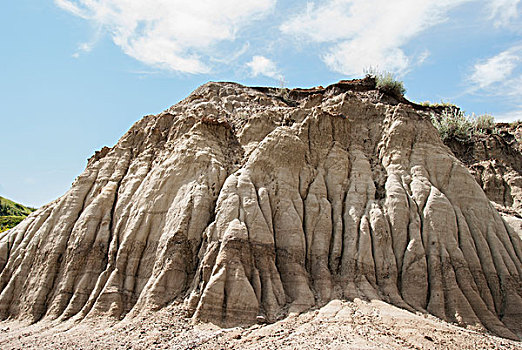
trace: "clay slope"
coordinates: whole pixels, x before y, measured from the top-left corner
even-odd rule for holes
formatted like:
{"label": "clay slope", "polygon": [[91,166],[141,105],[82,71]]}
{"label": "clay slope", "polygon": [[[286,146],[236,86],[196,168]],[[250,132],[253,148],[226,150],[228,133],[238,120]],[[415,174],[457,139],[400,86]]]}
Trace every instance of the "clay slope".
{"label": "clay slope", "polygon": [[425,311],[447,321],[484,328],[496,334],[515,339],[522,337],[522,245],[519,236],[505,223],[468,170],[441,141],[430,121],[430,111],[376,91],[373,79],[338,83],[324,89],[292,90],[249,88],[233,83],[207,83],[186,99],[157,116],[147,116],[135,124],[113,148],[104,148],[89,160],[87,167],[64,196],[35,212],[17,227],[0,236],[0,317],[30,320],[81,318],[99,315],[121,318],[183,301],[192,317],[224,326],[268,322],[324,304],[333,299],[378,299],[409,310]]}

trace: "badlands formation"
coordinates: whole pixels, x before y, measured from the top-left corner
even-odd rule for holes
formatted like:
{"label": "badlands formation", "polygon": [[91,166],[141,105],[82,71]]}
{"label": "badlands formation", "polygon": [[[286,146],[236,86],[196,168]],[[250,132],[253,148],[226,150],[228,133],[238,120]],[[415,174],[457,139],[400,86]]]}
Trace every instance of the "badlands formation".
{"label": "badlands formation", "polygon": [[[0,235],[0,316],[6,326],[0,334],[0,345],[15,347],[24,335],[39,338],[30,331],[16,331],[14,321],[33,331],[40,324],[50,325],[34,334],[44,334],[50,328],[74,323],[73,330],[101,320],[117,324],[169,314],[172,321],[237,329],[241,326],[258,333],[277,325],[300,324],[310,328],[321,314],[329,325],[339,321],[339,310],[347,310],[346,319],[354,320],[358,310],[379,310],[384,315],[392,309],[402,318],[410,317],[414,327],[429,329],[423,322],[451,322],[468,330],[444,323],[455,335],[470,331],[476,339],[497,339],[483,346],[516,346],[522,337],[522,245],[520,237],[521,193],[520,150],[499,135],[497,143],[485,140],[482,146],[444,145],[429,118],[441,110],[418,105],[376,89],[374,79],[368,78],[309,89],[250,88],[233,83],[208,83],[195,90],[189,97],[158,115],[141,118],[113,147],[97,152],[66,194],[35,212],[15,228]],[[513,157],[500,154],[504,146],[514,152]],[[433,335],[421,340],[433,344]],[[406,332],[400,326],[394,332]]]}

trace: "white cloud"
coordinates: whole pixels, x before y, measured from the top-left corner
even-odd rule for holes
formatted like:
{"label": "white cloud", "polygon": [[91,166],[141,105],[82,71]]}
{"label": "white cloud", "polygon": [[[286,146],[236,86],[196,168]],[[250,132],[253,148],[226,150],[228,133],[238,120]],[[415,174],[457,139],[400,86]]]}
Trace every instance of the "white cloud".
{"label": "white cloud", "polygon": [[318,43],[328,43],[332,45],[327,53],[322,57],[326,64],[333,70],[349,75],[359,75],[363,73],[364,69],[370,66],[397,73],[404,73],[415,61],[425,59],[425,54],[418,58],[408,57],[401,47],[425,30],[446,20],[447,11],[469,0],[399,0],[395,1],[381,0],[329,0],[319,5],[310,2],[305,11],[297,15],[281,25],[280,29],[285,33]]}
{"label": "white cloud", "polygon": [[519,13],[518,6],[522,0],[489,0],[489,5],[488,3],[487,9],[490,14],[489,18],[494,21],[495,27],[507,26],[519,17]]}
{"label": "white cloud", "polygon": [[410,60],[400,48],[396,47],[380,47],[376,45],[367,44],[365,39],[353,39],[355,40],[344,41],[333,47],[328,53],[323,56],[324,61],[332,70],[349,75],[361,75],[367,67],[374,67],[380,70],[401,73],[407,70],[410,64]]}
{"label": "white cloud", "polygon": [[507,109],[512,108],[512,110],[495,116],[498,121],[510,121],[522,119],[522,106],[519,104],[522,99],[522,45],[516,45],[491,57],[478,62],[473,66],[473,70],[468,78],[468,82],[470,86],[467,92],[480,95],[493,96],[502,100],[502,105]]}
{"label": "white cloud", "polygon": [[419,56],[417,60],[419,65],[423,63],[429,58],[431,54],[430,54],[429,50],[424,50]]}
{"label": "white cloud", "polygon": [[211,59],[213,49],[218,43],[236,40],[238,31],[253,21],[267,14],[274,8],[276,0],[222,0],[218,1],[204,0],[150,0],[146,1],[136,0],[54,0],[57,6],[75,15],[90,21],[110,34],[115,44],[121,47],[125,53],[149,65],[181,72],[194,73],[204,73],[210,70],[208,63]]}
{"label": "white cloud", "polygon": [[518,47],[516,46],[502,52],[492,57],[474,65],[473,72],[470,77],[470,81],[474,84],[477,89],[483,89],[500,82],[504,82],[511,77],[515,69],[522,61],[522,47]]}
{"label": "white cloud", "polygon": [[55,4],[61,8],[65,10],[70,12],[75,15],[83,18],[86,19],[88,18],[87,14],[82,11],[79,7],[69,0],[54,0]]}
{"label": "white cloud", "polygon": [[251,70],[253,76],[263,75],[275,79],[280,80],[284,80],[283,76],[280,72],[275,63],[271,60],[263,56],[254,56],[250,62],[246,64]]}
{"label": "white cloud", "polygon": [[95,45],[95,42],[84,42],[79,45],[78,49],[85,52],[91,52]]}
{"label": "white cloud", "polygon": [[77,58],[79,58],[82,53],[87,53],[92,51],[101,38],[103,33],[102,29],[99,25],[90,40],[79,44],[77,50],[72,56],[72,57]]}

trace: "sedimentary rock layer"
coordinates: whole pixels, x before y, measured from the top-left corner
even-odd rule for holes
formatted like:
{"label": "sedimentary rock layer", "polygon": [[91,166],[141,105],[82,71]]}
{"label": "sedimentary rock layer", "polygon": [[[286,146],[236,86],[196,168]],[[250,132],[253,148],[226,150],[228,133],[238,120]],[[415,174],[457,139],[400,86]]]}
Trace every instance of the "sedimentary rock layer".
{"label": "sedimentary rock layer", "polygon": [[66,195],[38,210],[16,228],[0,236],[0,316],[36,320],[104,315],[119,318],[183,301],[193,318],[228,326],[274,320],[324,304],[333,299],[378,299],[409,310],[428,312],[450,322],[481,327],[501,336],[517,339],[522,336],[522,242],[500,216],[472,175],[441,141],[430,121],[430,110],[379,92],[371,79],[306,90],[251,88],[232,83],[209,83],[197,89],[189,97],[157,116],[147,116],[135,124],[115,146],[96,153]]}

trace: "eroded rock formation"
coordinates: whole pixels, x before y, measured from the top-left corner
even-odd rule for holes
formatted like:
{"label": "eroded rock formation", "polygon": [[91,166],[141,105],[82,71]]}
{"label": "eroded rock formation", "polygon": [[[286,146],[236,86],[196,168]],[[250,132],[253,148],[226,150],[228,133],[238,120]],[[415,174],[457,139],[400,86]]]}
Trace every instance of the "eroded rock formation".
{"label": "eroded rock formation", "polygon": [[475,136],[467,142],[448,139],[447,144],[458,158],[466,164],[490,200],[497,204],[497,208],[506,213],[522,217],[522,143],[522,122],[509,123],[497,123],[493,130],[489,130],[484,134]]}
{"label": "eroded rock formation", "polygon": [[119,318],[183,301],[193,318],[228,326],[275,320],[337,299],[379,299],[406,309],[427,312],[451,322],[484,328],[496,334],[515,339],[522,337],[522,241],[503,220],[472,175],[441,141],[430,121],[430,110],[379,92],[371,78],[360,81],[341,82],[325,88],[287,90],[245,87],[234,83],[208,83],[199,88],[186,99],[157,116],[147,116],[135,124],[114,147],[96,153],[66,195],[38,210],[14,229],[0,237],[0,317],[16,317],[28,320],[82,318],[100,314]]}

